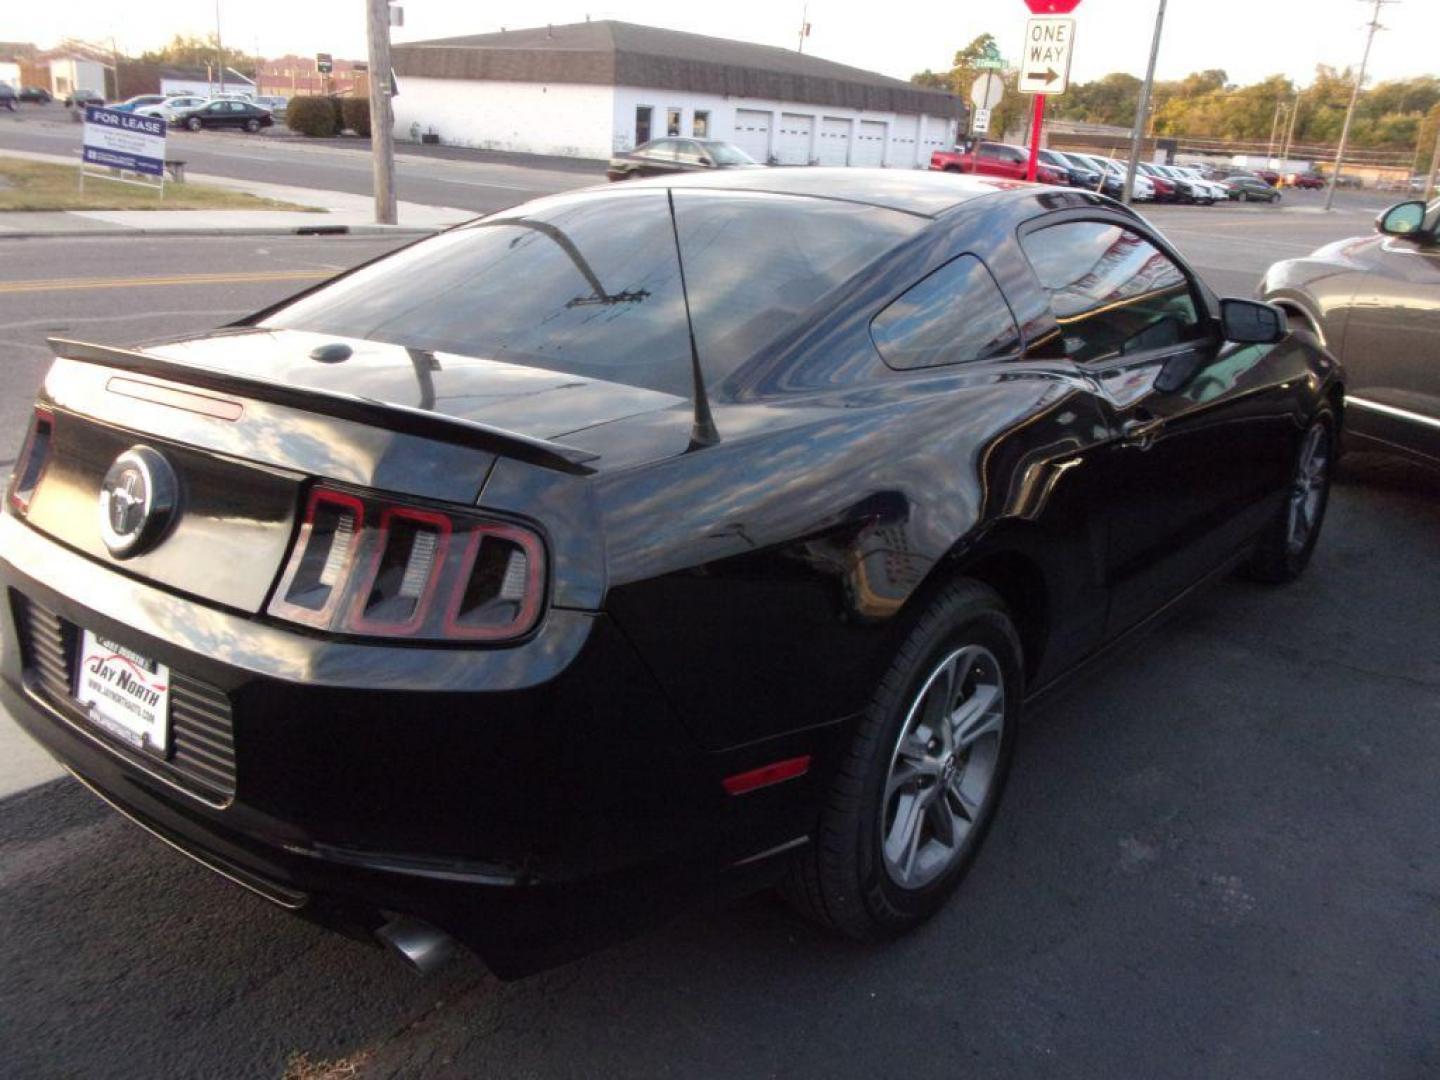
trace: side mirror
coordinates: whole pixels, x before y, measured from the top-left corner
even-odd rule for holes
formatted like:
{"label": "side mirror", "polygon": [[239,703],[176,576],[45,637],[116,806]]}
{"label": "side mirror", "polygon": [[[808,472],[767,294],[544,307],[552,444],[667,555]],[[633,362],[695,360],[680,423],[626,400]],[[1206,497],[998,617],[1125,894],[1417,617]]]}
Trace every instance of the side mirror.
{"label": "side mirror", "polygon": [[1403,237],[1416,235],[1423,230],[1427,204],[1421,201],[1407,201],[1392,206],[1377,217],[1375,225],[1378,232],[1387,235]]}
{"label": "side mirror", "polygon": [[1280,342],[1288,332],[1288,321],[1283,310],[1272,304],[1243,299],[1228,298],[1221,300],[1221,319],[1222,333],[1227,341],[1242,344],[1270,344]]}

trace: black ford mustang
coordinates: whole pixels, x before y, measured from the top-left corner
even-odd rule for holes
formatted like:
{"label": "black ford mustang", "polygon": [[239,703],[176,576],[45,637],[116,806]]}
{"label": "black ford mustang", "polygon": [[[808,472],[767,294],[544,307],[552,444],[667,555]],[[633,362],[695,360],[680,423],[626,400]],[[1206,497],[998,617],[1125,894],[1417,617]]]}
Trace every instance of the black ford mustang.
{"label": "black ford mustang", "polygon": [[0,518],[4,700],[25,727],[99,796],[182,851],[278,904],[396,946],[424,967],[457,938],[504,976],[520,975],[634,931],[702,895],[782,883],[799,907],[848,935],[873,940],[905,929],[937,908],[971,862],[1001,795],[1024,701],[1207,577],[1241,564],[1268,581],[1293,579],[1307,563],[1323,514],[1343,403],[1339,368],[1265,304],[1219,301],[1139,217],[1094,194],[952,175],[813,169],[739,171],[631,184],[543,199],[422,241],[218,332],[124,350],[59,340]]}

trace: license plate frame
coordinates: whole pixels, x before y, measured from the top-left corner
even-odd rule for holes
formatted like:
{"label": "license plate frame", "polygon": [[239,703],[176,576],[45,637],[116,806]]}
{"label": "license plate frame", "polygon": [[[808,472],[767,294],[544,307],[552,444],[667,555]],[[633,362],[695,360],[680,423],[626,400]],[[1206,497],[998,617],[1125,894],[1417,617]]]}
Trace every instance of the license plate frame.
{"label": "license plate frame", "polygon": [[80,636],[80,653],[75,676],[74,697],[90,723],[135,750],[162,759],[168,756],[170,748],[170,672],[167,666],[87,629]]}

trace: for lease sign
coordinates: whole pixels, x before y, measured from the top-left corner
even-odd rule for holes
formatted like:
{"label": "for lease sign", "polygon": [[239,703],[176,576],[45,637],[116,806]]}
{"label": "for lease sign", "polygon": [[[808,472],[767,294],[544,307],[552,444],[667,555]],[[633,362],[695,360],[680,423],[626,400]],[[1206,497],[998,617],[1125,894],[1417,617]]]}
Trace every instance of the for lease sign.
{"label": "for lease sign", "polygon": [[165,153],[166,123],[163,119],[140,116],[104,107],[86,106],[83,145],[83,160],[88,163],[158,176],[163,175]]}

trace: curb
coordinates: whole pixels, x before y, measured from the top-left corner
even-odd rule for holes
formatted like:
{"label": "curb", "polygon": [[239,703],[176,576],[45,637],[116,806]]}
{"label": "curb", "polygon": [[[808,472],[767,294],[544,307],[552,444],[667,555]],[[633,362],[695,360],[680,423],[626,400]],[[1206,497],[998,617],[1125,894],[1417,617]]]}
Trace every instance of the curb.
{"label": "curb", "polygon": [[0,240],[59,238],[112,238],[130,236],[157,237],[212,236],[371,236],[420,237],[434,235],[449,226],[415,226],[369,224],[365,225],[329,225],[282,227],[270,226],[226,227],[124,227],[89,229],[65,229],[0,232]]}

